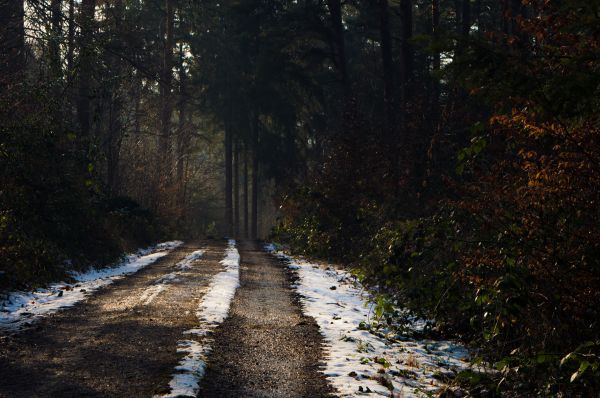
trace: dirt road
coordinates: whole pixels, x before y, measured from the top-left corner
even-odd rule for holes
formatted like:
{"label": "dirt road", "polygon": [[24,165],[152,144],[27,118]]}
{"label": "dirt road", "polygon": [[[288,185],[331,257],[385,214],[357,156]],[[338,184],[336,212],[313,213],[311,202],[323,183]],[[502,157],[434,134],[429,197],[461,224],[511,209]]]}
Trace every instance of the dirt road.
{"label": "dirt road", "polygon": [[[0,397],[148,397],[169,391],[168,384],[183,354],[177,354],[177,342],[183,338],[183,332],[198,325],[196,310],[213,276],[222,271],[225,242],[208,241],[184,245],[136,274],[124,278],[98,292],[79,305],[46,318],[32,328],[14,336],[0,336]],[[240,285],[232,301],[228,318],[217,328],[212,340],[212,352],[209,356],[207,370],[201,382],[200,397],[327,397],[333,392],[318,368],[323,357],[321,336],[314,320],[303,315],[298,300],[290,286],[290,275],[276,257],[262,251],[258,243],[247,241],[237,244],[240,255]],[[186,270],[178,270],[178,265],[190,252],[205,249],[204,255]]]}
{"label": "dirt road", "polygon": [[[70,310],[63,311],[43,320],[32,329],[15,336],[0,338],[0,397],[151,397],[156,390],[167,383],[180,356],[176,351],[177,341],[181,339],[183,331],[194,327],[198,321],[195,314],[198,302],[212,276],[223,268],[220,263],[225,247],[225,242],[200,242],[182,246],[165,257],[137,273],[116,282]],[[204,256],[160,290],[156,289],[157,281],[174,272],[176,264],[192,252],[199,249],[206,249]]]}
{"label": "dirt road", "polygon": [[245,241],[238,244],[241,257],[240,272],[240,284],[231,306],[229,316],[217,330],[212,355],[208,364],[208,370],[202,382],[199,397],[247,397],[316,398],[330,396],[331,390],[324,377],[319,371],[319,364],[322,357],[322,338],[314,320],[302,315],[295,293],[291,290],[289,276],[282,264],[273,256],[264,252],[256,242]]}

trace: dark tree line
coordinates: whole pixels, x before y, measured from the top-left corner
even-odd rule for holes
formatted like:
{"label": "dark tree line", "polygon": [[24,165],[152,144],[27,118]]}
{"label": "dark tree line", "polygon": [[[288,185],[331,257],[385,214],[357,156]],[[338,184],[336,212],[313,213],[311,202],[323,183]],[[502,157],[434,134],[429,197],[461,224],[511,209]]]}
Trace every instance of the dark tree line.
{"label": "dark tree line", "polygon": [[[293,134],[295,163],[259,156],[263,177],[275,178],[282,211],[276,236],[304,254],[359,264],[357,272],[380,289],[382,300],[398,301],[421,316],[437,320],[435,332],[456,334],[480,349],[481,358],[494,363],[501,377],[483,382],[479,376],[463,377],[483,383],[490,394],[533,395],[588,394],[598,389],[598,253],[597,226],[587,221],[597,218],[598,94],[598,2],[433,0],[392,2],[364,1],[246,2],[231,8],[247,17],[232,26],[245,31],[238,40],[248,50],[244,35],[261,37],[258,52],[266,55],[247,83],[270,93],[264,98],[249,89],[249,97],[259,107],[260,147],[276,158]],[[278,149],[270,142],[273,126],[280,142]],[[259,26],[248,24],[248,15],[256,15]]]}
{"label": "dark tree line", "polygon": [[191,234],[214,230],[221,220],[220,148],[218,144],[221,121],[208,110],[197,75],[197,63],[190,50],[197,25],[197,6],[187,1],[148,2],[144,1],[48,0],[0,1],[0,168],[0,247],[3,257],[0,286],[26,285],[58,277],[70,267],[82,267],[94,262],[109,262],[122,252],[156,240],[164,233]]}

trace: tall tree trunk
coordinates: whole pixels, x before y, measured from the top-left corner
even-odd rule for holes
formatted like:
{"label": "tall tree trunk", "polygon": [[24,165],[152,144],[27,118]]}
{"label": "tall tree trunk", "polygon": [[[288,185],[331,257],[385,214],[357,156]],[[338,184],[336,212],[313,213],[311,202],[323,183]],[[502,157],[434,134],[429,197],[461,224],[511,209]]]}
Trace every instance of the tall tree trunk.
{"label": "tall tree trunk", "polygon": [[20,82],[25,65],[25,44],[24,21],[24,1],[18,0],[0,0],[0,92]]}
{"label": "tall tree trunk", "polygon": [[455,55],[456,57],[460,57],[466,44],[463,39],[469,38],[472,23],[471,20],[471,0],[455,0],[455,12],[457,20],[456,21],[456,30],[457,34],[461,36],[463,40],[458,41],[456,46]]}
{"label": "tall tree trunk", "polygon": [[51,18],[51,34],[49,42],[49,74],[52,90],[53,99],[51,108],[54,121],[57,125],[62,125],[62,95],[61,91],[62,81],[62,64],[60,47],[60,43],[62,36],[62,0],[52,0],[50,4]]}
{"label": "tall tree trunk", "polygon": [[255,115],[254,118],[252,132],[252,211],[251,234],[251,239],[257,239],[258,235],[258,206],[259,188],[258,184],[259,178],[258,179],[259,169],[258,155],[259,141],[259,122],[258,115]]}
{"label": "tall tree trunk", "polygon": [[477,34],[481,36],[484,31],[485,33],[485,28],[482,23],[481,17],[482,5],[482,0],[475,0],[474,9],[474,15],[477,17],[472,20],[476,20],[477,28]]}
{"label": "tall tree trunk", "polygon": [[174,35],[173,37],[174,13],[173,0],[165,0],[165,17],[161,27],[161,39],[163,39],[163,48],[162,65],[159,84],[160,90],[160,103],[161,107],[160,114],[160,131],[158,141],[158,169],[159,185],[161,189],[166,188],[170,166],[170,160],[169,151],[172,108],[171,88],[172,80]]}
{"label": "tall tree trunk", "polygon": [[461,28],[461,20],[462,4],[462,0],[455,0],[453,1],[454,5],[454,17],[455,15],[454,22],[456,32],[460,32]]}
{"label": "tall tree trunk", "polygon": [[134,136],[139,139],[141,131],[141,118],[143,113],[141,110],[141,103],[143,87],[143,82],[139,71],[136,71],[133,80],[134,82],[132,90],[132,94],[134,103]]}
{"label": "tall tree trunk", "polygon": [[342,17],[342,8],[340,0],[327,0],[333,32],[333,35],[335,47],[336,63],[341,75],[343,88],[346,94],[349,92],[349,82],[345,44],[344,31]]}
{"label": "tall tree trunk", "polygon": [[176,172],[178,203],[180,218],[185,214],[184,208],[185,206],[185,188],[185,167],[186,150],[189,139],[186,127],[187,113],[186,105],[187,83],[187,76],[185,71],[184,58],[184,52],[183,45],[180,45],[179,50],[179,81],[180,85],[179,90],[180,96],[178,110],[179,121],[177,137]]}
{"label": "tall tree trunk", "polygon": [[75,82],[75,64],[74,57],[76,45],[75,40],[76,13],[75,8],[75,0],[69,0],[68,11],[67,34],[66,69],[65,73],[66,81],[65,83],[67,88],[66,93],[66,107],[63,115],[68,123],[73,123],[73,106],[76,102]]}
{"label": "tall tree trunk", "polygon": [[91,82],[94,56],[93,41],[96,0],[82,0],[79,25],[81,30],[80,37],[80,62],[79,85],[79,94],[77,107],[79,124],[82,137],[85,143],[89,143],[91,127]]}
{"label": "tall tree trunk", "polygon": [[75,0],[69,0],[69,14],[68,21],[67,44],[67,71],[71,79],[74,68],[74,60],[75,38]]}
{"label": "tall tree trunk", "polygon": [[414,52],[411,42],[413,31],[413,4],[412,0],[400,0],[401,35],[401,57],[400,80],[400,84],[402,108],[401,115],[402,119],[401,124],[402,128],[406,129],[407,104],[410,98],[411,94],[412,79],[413,75]]}
{"label": "tall tree trunk", "polygon": [[392,54],[392,44],[389,20],[389,9],[388,0],[379,0],[380,16],[381,55],[382,55],[384,90],[385,123],[385,129],[387,135],[394,124],[394,83],[393,61]]}
{"label": "tall tree trunk", "polygon": [[441,66],[441,58],[439,50],[437,50],[438,42],[440,38],[440,0],[432,0],[432,34],[436,49],[433,54],[432,66],[434,77],[433,75],[432,96],[432,114],[434,121],[438,122],[440,115],[440,88],[439,73]]}
{"label": "tall tree trunk", "polygon": [[243,169],[243,193],[244,211],[243,209],[244,215],[244,237],[247,238],[249,237],[249,200],[248,193],[249,189],[249,184],[248,177],[249,179],[248,166],[248,149],[247,144],[244,144],[243,159],[244,164]]}
{"label": "tall tree trunk", "polygon": [[226,122],[225,129],[225,144],[224,142],[225,150],[225,214],[226,232],[227,236],[232,237],[233,231],[233,222],[232,183],[232,134],[230,126]]}
{"label": "tall tree trunk", "polygon": [[471,26],[471,3],[470,5],[471,0],[463,0],[462,5],[461,31],[461,32],[463,36],[468,37],[470,32]]}
{"label": "tall tree trunk", "polygon": [[240,231],[240,212],[239,205],[240,207],[239,194],[239,159],[240,161],[239,152],[239,140],[235,139],[233,151],[234,151],[233,168],[234,166],[233,177],[233,187],[234,209],[234,235],[236,238],[239,237]]}
{"label": "tall tree trunk", "polygon": [[[123,100],[121,92],[121,86],[123,66],[121,60],[118,55],[110,54],[110,60],[111,68],[114,76],[110,101],[110,108],[108,130],[106,138],[107,174],[107,184],[109,189],[109,193],[114,196],[118,194],[120,187],[119,164],[123,130],[122,120]],[[114,0],[114,8],[112,17],[114,20],[113,25],[114,29],[114,33],[112,42],[114,49],[117,53],[121,53],[125,50],[122,41],[123,34],[122,23],[123,23],[124,7],[123,0]]]}
{"label": "tall tree trunk", "polygon": [[51,36],[49,42],[50,72],[52,83],[58,85],[58,81],[62,78],[62,73],[60,47],[60,42],[62,35],[62,15],[61,6],[62,0],[52,0],[50,4],[51,18]]}

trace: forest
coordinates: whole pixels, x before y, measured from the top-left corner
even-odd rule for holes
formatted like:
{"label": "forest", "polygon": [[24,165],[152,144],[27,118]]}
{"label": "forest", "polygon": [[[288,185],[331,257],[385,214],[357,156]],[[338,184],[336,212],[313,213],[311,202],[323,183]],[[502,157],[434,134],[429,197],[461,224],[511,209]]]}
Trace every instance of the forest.
{"label": "forest", "polygon": [[[365,326],[375,330],[383,324],[401,329],[409,316],[429,320],[422,335],[457,339],[473,350],[473,364],[491,368],[489,372],[464,371],[450,381],[474,397],[597,397],[600,390],[600,137],[600,0],[0,0],[0,291],[33,289],[94,265],[109,265],[126,252],[164,240],[226,237],[279,243],[295,255],[345,265],[374,294],[380,323]],[[440,397],[459,397],[444,389]]]}

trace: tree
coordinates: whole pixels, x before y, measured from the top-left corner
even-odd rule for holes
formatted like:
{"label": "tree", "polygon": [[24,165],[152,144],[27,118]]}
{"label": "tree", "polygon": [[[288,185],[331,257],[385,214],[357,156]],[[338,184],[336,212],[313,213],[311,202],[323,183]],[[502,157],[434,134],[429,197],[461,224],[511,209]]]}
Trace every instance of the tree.
{"label": "tree", "polygon": [[234,230],[233,199],[233,133],[231,129],[231,126],[226,120],[225,125],[225,140],[224,144],[225,152],[225,214],[226,232],[228,236],[233,236]]}
{"label": "tree", "polygon": [[189,118],[187,107],[188,95],[188,80],[185,60],[184,47],[182,43],[179,44],[179,92],[178,111],[179,125],[178,123],[176,150],[176,170],[177,192],[178,197],[177,202],[180,212],[180,217],[183,217],[185,210],[185,189],[186,185],[185,174],[185,167],[189,143],[190,143]]}
{"label": "tree", "polygon": [[233,192],[234,204],[233,202],[234,214],[233,216],[234,220],[234,236],[239,238],[240,232],[240,208],[239,193],[240,179],[239,175],[240,163],[240,147],[239,140],[237,137],[234,141],[233,148]]}
{"label": "tree", "polygon": [[244,225],[243,229],[244,231],[243,236],[247,239],[249,236],[249,195],[248,197],[249,189],[248,191],[249,185],[248,160],[248,148],[245,142],[243,150],[243,213]]}
{"label": "tree", "polygon": [[79,20],[80,30],[81,28],[79,43],[79,71],[78,82],[79,90],[77,104],[77,111],[81,137],[85,142],[89,142],[91,131],[91,83],[93,74],[94,62],[94,40],[93,35],[95,27],[95,18],[96,0],[82,0]]}
{"label": "tree", "polygon": [[25,39],[24,16],[24,1],[16,0],[0,0],[0,69],[1,73],[0,82],[0,88],[5,89],[10,89],[10,86],[16,83],[20,80],[17,75],[23,72],[25,65]]}
{"label": "tree", "polygon": [[75,0],[69,0],[68,10],[68,21],[67,52],[67,69],[70,81],[73,73],[74,67],[74,61],[75,39]]}
{"label": "tree", "polygon": [[[441,59],[440,52],[437,48],[433,50],[432,63],[433,82],[432,87],[432,110],[433,118],[436,122],[440,115],[440,88],[439,75],[441,67]],[[431,30],[432,38],[435,47],[439,46],[440,34],[440,0],[432,0],[431,12],[432,14],[432,26]]]}
{"label": "tree", "polygon": [[165,8],[164,19],[161,25],[160,36],[163,43],[163,50],[159,84],[160,92],[160,131],[158,139],[158,170],[159,186],[164,190],[166,190],[170,175],[171,167],[170,147],[171,125],[171,120],[173,107],[172,94],[173,56],[174,38],[174,22],[175,10],[172,0],[165,0]]}
{"label": "tree", "polygon": [[461,24],[461,31],[462,35],[467,36],[470,34],[471,26],[472,23],[471,18],[471,0],[464,0],[462,1]]}
{"label": "tree", "polygon": [[[380,16],[381,51],[383,67],[384,93],[384,103],[386,115],[385,120],[385,130],[389,130],[392,125],[394,124],[395,107],[394,94],[394,70],[392,50],[392,43],[389,18],[389,11],[388,0],[379,0]],[[389,135],[389,131],[385,132]]]}
{"label": "tree", "polygon": [[259,145],[259,119],[257,114],[253,115],[252,130],[252,137],[251,135],[252,143],[252,192],[251,225],[250,236],[253,240],[258,238],[258,213],[259,187],[259,159],[258,155]]}
{"label": "tree", "polygon": [[341,76],[342,87],[347,94],[349,92],[350,86],[347,63],[342,13],[342,6],[340,0],[327,0],[327,4],[329,9],[329,15],[332,27],[333,49],[337,67]]}
{"label": "tree", "polygon": [[400,0],[400,7],[401,29],[401,58],[400,79],[401,95],[403,106],[405,106],[410,97],[413,74],[414,51],[411,43],[413,28],[413,7],[412,0]]}
{"label": "tree", "polygon": [[124,103],[122,83],[123,85],[123,75],[124,66],[121,57],[124,52],[124,46],[122,40],[124,35],[123,24],[124,13],[125,9],[123,0],[115,0],[111,9],[108,3],[106,6],[107,20],[112,21],[112,37],[109,45],[110,49],[107,62],[110,67],[110,73],[113,77],[113,83],[109,85],[108,101],[109,107],[107,129],[106,133],[103,138],[104,148],[104,152],[106,156],[106,161],[107,175],[106,179],[109,192],[111,195],[116,196],[120,189],[119,163],[123,132],[122,116]]}
{"label": "tree", "polygon": [[[62,78],[62,63],[60,51],[60,43],[62,36],[62,0],[52,0],[50,4],[51,20],[51,29],[49,42],[50,72],[50,77],[58,88],[59,82]],[[55,95],[58,97],[60,93],[59,91],[55,91]]]}

